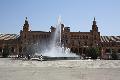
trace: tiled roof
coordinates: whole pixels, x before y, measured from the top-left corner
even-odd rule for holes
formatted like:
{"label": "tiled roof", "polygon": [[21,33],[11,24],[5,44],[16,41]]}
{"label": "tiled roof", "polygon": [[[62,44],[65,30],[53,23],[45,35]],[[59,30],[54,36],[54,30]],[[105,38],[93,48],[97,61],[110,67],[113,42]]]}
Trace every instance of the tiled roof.
{"label": "tiled roof", "polygon": [[103,42],[110,42],[110,40],[116,42],[120,42],[120,36],[101,36],[100,38],[102,43]]}
{"label": "tiled roof", "polygon": [[30,31],[33,32],[46,32],[44,31]]}
{"label": "tiled roof", "polygon": [[19,35],[15,34],[0,34],[0,40],[4,40],[15,39],[19,37]]}
{"label": "tiled roof", "polygon": [[[116,42],[120,42],[120,36],[101,36],[100,38],[102,43],[103,42],[109,42],[110,40]],[[16,39],[20,36],[19,35],[15,34],[0,34],[0,40],[7,40],[12,39]]]}

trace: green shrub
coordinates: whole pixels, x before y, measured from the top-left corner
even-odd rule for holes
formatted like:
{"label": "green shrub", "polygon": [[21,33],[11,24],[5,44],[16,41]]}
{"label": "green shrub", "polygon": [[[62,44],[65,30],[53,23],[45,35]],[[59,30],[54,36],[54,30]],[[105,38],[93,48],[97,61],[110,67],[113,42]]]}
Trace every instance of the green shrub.
{"label": "green shrub", "polygon": [[100,55],[99,52],[100,54],[99,48],[97,48],[91,47],[93,48],[88,48],[87,51],[86,55],[87,57],[91,57],[91,59],[98,59],[96,58]]}
{"label": "green shrub", "polygon": [[111,57],[113,60],[117,60],[118,58],[117,52],[113,49],[112,52]]}
{"label": "green shrub", "polygon": [[5,46],[3,50],[2,57],[6,58],[7,56],[8,58],[9,52],[9,47],[7,46]]}

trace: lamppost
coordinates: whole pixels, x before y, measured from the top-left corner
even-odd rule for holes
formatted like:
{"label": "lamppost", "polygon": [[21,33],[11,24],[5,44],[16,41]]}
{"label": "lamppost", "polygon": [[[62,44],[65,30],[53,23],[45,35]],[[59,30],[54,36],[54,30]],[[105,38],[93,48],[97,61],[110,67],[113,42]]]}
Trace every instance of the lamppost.
{"label": "lamppost", "polygon": [[112,47],[111,42],[112,44],[112,39],[110,38],[109,42],[110,50],[109,59],[111,59],[112,51]]}

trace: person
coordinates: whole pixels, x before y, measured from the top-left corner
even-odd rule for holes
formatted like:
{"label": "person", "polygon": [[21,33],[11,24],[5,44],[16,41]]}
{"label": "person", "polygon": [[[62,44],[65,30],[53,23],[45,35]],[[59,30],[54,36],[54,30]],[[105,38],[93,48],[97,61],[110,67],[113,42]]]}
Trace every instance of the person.
{"label": "person", "polygon": [[40,57],[40,61],[42,62],[43,58],[42,54]]}
{"label": "person", "polygon": [[28,56],[28,60],[30,60],[30,55],[28,54],[27,58]]}

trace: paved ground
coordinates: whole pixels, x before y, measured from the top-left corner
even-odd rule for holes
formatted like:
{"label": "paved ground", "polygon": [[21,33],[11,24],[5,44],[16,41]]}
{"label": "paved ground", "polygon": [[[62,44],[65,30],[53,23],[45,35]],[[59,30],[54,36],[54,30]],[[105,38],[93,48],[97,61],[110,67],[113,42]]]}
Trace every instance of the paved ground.
{"label": "paved ground", "polygon": [[13,68],[9,67],[7,68],[0,68],[0,80],[120,80],[120,69],[109,69],[111,68],[107,69],[89,69],[73,68],[49,68],[51,67],[47,68],[49,67],[45,68],[38,68],[37,66],[37,68],[24,67],[20,68],[22,67],[17,68],[19,67],[15,67]]}
{"label": "paved ground", "polygon": [[[0,80],[120,80],[120,61],[51,61],[41,62],[43,63],[36,61],[26,61],[14,60],[4,59],[0,59]],[[95,66],[95,64],[97,64],[101,67],[97,68],[99,66]],[[86,64],[80,66],[80,64],[84,64],[82,63]],[[100,66],[102,65],[104,65],[105,66]],[[94,66],[93,67],[93,68],[90,67]],[[110,66],[112,67],[107,67]]]}

